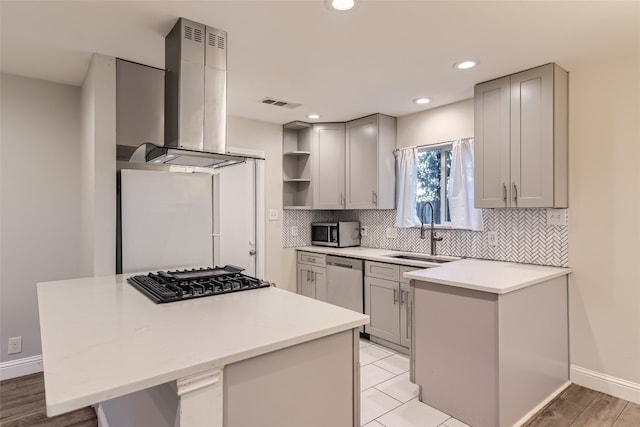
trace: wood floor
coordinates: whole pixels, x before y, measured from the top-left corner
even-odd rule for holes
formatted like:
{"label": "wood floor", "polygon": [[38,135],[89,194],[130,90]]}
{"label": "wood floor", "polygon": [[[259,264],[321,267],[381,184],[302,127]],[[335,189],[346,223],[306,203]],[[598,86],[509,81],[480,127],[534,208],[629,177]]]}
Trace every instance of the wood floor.
{"label": "wood floor", "polygon": [[0,427],[40,427],[44,426],[51,427],[97,427],[97,420],[95,412],[92,408],[86,408],[52,418],[47,418],[45,409],[44,390],[44,383],[42,372],[0,382]]}
{"label": "wood floor", "polygon": [[526,423],[524,427],[640,427],[640,405],[573,384],[536,414],[530,421]]}
{"label": "wood floor", "polygon": [[[620,399],[573,384],[536,414],[524,427],[640,427],[640,405]],[[86,408],[56,417],[46,418],[44,395],[44,385],[42,373],[30,375],[0,382],[0,427],[43,427],[97,427],[96,415],[92,408]]]}

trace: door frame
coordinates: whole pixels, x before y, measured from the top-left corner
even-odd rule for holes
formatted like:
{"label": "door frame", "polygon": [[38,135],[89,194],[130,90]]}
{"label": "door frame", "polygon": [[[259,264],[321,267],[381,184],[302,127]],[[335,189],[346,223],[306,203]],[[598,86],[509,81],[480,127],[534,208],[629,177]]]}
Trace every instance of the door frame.
{"label": "door frame", "polygon": [[[265,243],[266,239],[265,228],[265,181],[266,177],[265,166],[265,160],[255,160],[255,180],[254,184],[255,192],[255,232],[256,246],[256,276],[259,278],[264,278],[265,270]],[[251,155],[260,157],[264,159],[265,155],[264,151],[228,146],[227,151],[235,153]]]}

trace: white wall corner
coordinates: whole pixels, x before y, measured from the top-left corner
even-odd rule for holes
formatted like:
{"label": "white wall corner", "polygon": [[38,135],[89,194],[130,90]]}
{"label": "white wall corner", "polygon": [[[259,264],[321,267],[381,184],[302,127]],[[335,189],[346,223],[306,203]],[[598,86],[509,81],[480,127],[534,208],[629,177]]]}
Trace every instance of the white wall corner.
{"label": "white wall corner", "polygon": [[5,380],[19,377],[43,371],[43,364],[41,354],[36,356],[23,358],[0,363],[0,380],[4,381]]}
{"label": "white wall corner", "polygon": [[575,384],[636,403],[640,405],[640,384],[629,381],[594,371],[575,365],[570,365],[570,380]]}

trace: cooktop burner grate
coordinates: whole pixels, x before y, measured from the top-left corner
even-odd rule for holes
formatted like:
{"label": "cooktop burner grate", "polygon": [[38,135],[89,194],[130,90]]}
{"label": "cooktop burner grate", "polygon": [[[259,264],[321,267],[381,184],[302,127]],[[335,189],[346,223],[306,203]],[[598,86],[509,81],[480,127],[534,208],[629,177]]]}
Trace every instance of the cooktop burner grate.
{"label": "cooktop burner grate", "polygon": [[167,303],[202,297],[212,296],[272,286],[271,283],[249,276],[242,274],[243,269],[232,265],[187,270],[163,271],[129,277],[128,282],[156,303]]}

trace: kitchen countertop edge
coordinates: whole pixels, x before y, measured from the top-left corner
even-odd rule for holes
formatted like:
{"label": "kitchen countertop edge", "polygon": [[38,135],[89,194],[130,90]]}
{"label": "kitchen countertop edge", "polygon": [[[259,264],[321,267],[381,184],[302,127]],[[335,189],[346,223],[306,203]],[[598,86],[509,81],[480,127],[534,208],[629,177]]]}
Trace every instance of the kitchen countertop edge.
{"label": "kitchen countertop edge", "polygon": [[572,270],[567,267],[557,267],[528,264],[514,263],[502,261],[475,259],[461,259],[444,264],[390,258],[386,255],[401,254],[407,254],[408,252],[363,247],[351,248],[339,248],[308,246],[296,247],[296,250],[316,253],[359,258],[371,261],[415,267],[415,271],[404,273],[405,278],[502,295],[555,278],[570,274]]}

